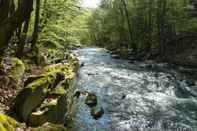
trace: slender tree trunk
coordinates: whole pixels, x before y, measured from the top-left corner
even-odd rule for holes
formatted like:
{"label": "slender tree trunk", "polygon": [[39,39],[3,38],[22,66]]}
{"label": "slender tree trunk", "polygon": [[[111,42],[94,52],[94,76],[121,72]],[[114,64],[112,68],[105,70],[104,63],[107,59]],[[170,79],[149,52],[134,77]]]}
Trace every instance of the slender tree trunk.
{"label": "slender tree trunk", "polygon": [[31,48],[33,51],[36,47],[36,43],[38,38],[39,27],[40,13],[40,0],[36,0],[36,5],[35,18],[34,27],[34,31],[32,35],[32,43]]}
{"label": "slender tree trunk", "polygon": [[158,4],[157,18],[158,34],[159,50],[160,57],[163,57],[165,52],[165,42],[166,44],[165,39],[165,31],[166,15],[166,0],[160,0],[159,2],[158,0],[157,6]]}
{"label": "slender tree trunk", "polygon": [[25,40],[26,40],[27,34],[29,28],[30,16],[24,23],[22,32],[21,37],[19,41],[19,42],[16,54],[19,58],[23,56],[24,52]]}
{"label": "slender tree trunk", "polygon": [[148,50],[150,50],[152,45],[152,36],[153,28],[153,24],[152,20],[153,22],[152,17],[152,7],[153,1],[151,0],[149,0],[148,9],[149,7],[148,16],[148,44],[147,42],[148,46]]}
{"label": "slender tree trunk", "polygon": [[[131,25],[131,21],[129,16],[129,12],[127,6],[127,4],[125,0],[121,0],[123,7],[123,9],[125,13],[127,23],[128,27],[129,37],[129,42],[132,46],[133,50],[133,52],[136,52],[137,48],[135,42],[133,40],[133,34]],[[129,44],[128,43],[128,48],[130,48]]]}

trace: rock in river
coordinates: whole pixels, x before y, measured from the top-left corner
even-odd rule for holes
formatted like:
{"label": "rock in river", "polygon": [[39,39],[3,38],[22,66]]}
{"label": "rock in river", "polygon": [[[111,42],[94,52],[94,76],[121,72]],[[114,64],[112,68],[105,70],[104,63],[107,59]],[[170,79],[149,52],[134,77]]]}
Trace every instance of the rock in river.
{"label": "rock in river", "polygon": [[97,105],[97,98],[95,94],[93,93],[88,93],[88,95],[85,100],[85,104],[89,106],[89,107],[93,107]]}
{"label": "rock in river", "polygon": [[101,118],[104,113],[104,109],[100,106],[96,106],[91,109],[91,114],[93,118],[97,120],[98,118],[99,120],[100,116]]}

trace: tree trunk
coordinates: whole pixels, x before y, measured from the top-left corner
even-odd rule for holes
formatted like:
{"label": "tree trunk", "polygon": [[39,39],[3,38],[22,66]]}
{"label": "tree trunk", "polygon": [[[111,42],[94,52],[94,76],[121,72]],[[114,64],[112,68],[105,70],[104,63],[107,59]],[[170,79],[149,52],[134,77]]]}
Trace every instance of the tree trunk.
{"label": "tree trunk", "polygon": [[153,9],[152,4],[153,4],[152,0],[149,0],[148,5],[148,10],[149,8],[148,15],[148,39],[147,37],[148,43],[146,44],[148,44],[147,48],[149,49],[147,49],[149,52],[152,46],[152,38],[153,26],[152,11],[152,7]]}
{"label": "tree trunk", "polygon": [[16,56],[19,57],[19,58],[23,56],[24,52],[25,41],[27,36],[27,33],[29,28],[30,16],[29,17],[24,23],[22,32],[21,37],[19,41],[18,47],[16,52]]}
{"label": "tree trunk", "polygon": [[164,57],[166,45],[164,44],[166,44],[165,37],[165,31],[166,15],[166,7],[167,5],[166,0],[161,0],[159,1],[158,2],[158,11],[157,18],[158,34],[159,50],[160,57]]}
{"label": "tree trunk", "polygon": [[36,5],[35,18],[34,27],[34,31],[32,35],[32,43],[31,48],[33,51],[36,47],[36,43],[38,38],[39,26],[40,12],[40,0],[36,0]]}
{"label": "tree trunk", "polygon": [[9,11],[9,6],[10,8],[9,4],[10,5],[8,0],[0,0],[0,25],[2,21],[8,17]]}
{"label": "tree trunk", "polygon": [[[128,12],[127,4],[125,0],[121,0],[123,7],[123,8],[126,18],[128,28],[129,36],[129,42],[132,46],[133,50],[133,52],[136,52],[137,48],[135,42],[133,40],[133,34],[132,30],[131,23],[129,15],[129,10]],[[129,44],[128,43],[128,48],[130,48]]]}
{"label": "tree trunk", "polygon": [[0,22],[0,55],[2,55],[9,42],[9,40],[10,40],[13,33],[16,29],[18,27],[26,20],[27,16],[31,13],[33,4],[33,0],[19,0],[19,2],[18,9],[14,12],[8,17],[9,16],[5,17],[4,16],[4,15],[1,15],[1,17],[3,16],[4,19]]}

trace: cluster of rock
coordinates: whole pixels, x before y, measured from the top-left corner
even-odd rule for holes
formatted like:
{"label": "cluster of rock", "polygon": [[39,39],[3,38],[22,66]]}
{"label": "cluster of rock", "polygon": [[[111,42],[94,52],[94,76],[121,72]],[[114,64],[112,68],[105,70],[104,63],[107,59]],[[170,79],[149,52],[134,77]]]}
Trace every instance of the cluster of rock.
{"label": "cluster of rock", "polygon": [[[69,55],[64,63],[55,64],[46,66],[39,75],[32,75],[27,78],[24,83],[24,88],[20,91],[16,97],[13,102],[14,104],[10,110],[11,114],[8,116],[4,114],[0,114],[0,131],[13,131],[18,128],[25,129],[27,124],[28,127],[35,127],[31,130],[44,130],[62,131],[66,130],[63,125],[64,125],[70,111],[72,103],[74,89],[73,87],[76,76],[76,73],[79,67],[79,62],[77,58],[73,55]],[[16,58],[12,59],[17,63],[12,65],[13,68],[8,69],[11,74],[5,79],[12,79],[17,82],[19,80],[20,80],[25,71],[24,64]],[[3,62],[0,67],[3,69]],[[20,124],[24,122],[26,124]]]}
{"label": "cluster of rock", "polygon": [[75,95],[77,98],[82,94],[86,96],[85,100],[85,104],[89,106],[91,109],[91,116],[95,119],[97,120],[98,119],[104,114],[104,110],[100,103],[99,104],[97,96],[93,93],[87,92],[88,91],[83,92],[81,91],[77,91],[75,94]]}

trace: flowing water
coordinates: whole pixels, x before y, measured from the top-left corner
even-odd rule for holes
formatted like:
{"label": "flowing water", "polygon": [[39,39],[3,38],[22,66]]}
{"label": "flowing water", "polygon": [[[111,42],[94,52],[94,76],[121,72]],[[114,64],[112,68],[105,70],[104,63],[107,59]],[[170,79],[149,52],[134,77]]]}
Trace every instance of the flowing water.
{"label": "flowing water", "polygon": [[76,131],[197,131],[197,100],[195,96],[197,88],[188,86],[185,81],[181,81],[176,78],[178,73],[166,64],[156,64],[148,67],[145,63],[139,62],[130,63],[127,60],[115,59],[104,49],[98,48],[85,48],[83,49],[79,49],[73,52],[78,56],[81,63],[84,63],[79,72],[79,77],[77,83],[77,89],[95,93],[98,97],[100,103],[104,109],[105,113],[100,119],[96,120],[91,117],[89,107],[84,104],[84,98],[76,99],[75,106],[77,107],[73,117],[74,129]]}

